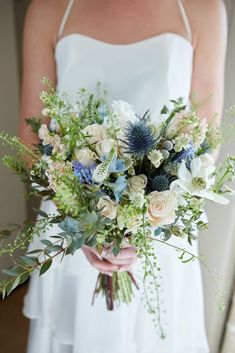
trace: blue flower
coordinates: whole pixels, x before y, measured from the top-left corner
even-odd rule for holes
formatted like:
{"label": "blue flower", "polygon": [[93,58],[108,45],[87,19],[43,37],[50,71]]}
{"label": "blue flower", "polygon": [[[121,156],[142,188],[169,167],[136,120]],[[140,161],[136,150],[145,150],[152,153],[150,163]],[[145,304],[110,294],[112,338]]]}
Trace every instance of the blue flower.
{"label": "blue flower", "polygon": [[187,162],[191,161],[195,156],[195,149],[193,145],[192,144],[189,148],[185,149],[184,149],[180,152],[176,153],[176,154],[173,159],[173,162],[177,163],[181,163],[183,160]]}
{"label": "blue flower", "polygon": [[85,165],[78,161],[73,161],[72,163],[74,174],[79,180],[82,183],[91,184],[92,182],[92,175],[94,170],[96,166],[96,165],[94,162],[93,164],[89,166],[85,166]]}
{"label": "blue flower", "polygon": [[132,154],[139,158],[142,158],[149,153],[151,149],[153,149],[156,143],[156,140],[152,131],[150,127],[147,125],[145,120],[140,120],[136,122],[133,122],[129,121],[126,128],[125,135],[125,142],[127,146],[127,152]]}
{"label": "blue flower", "polygon": [[120,201],[122,193],[123,193],[127,186],[127,181],[125,176],[120,176],[116,179],[115,183],[110,183],[108,182],[104,184],[108,186],[112,189],[116,202],[118,203]]}
{"label": "blue flower", "polygon": [[54,147],[52,145],[48,144],[49,145],[45,145],[43,151],[46,156],[51,156],[52,154],[53,149]]}
{"label": "blue flower", "polygon": [[127,170],[127,168],[125,164],[125,161],[121,159],[114,158],[109,168],[109,172],[112,173],[114,173],[123,172]]}
{"label": "blue flower", "polygon": [[153,178],[151,182],[151,186],[152,190],[157,191],[159,192],[164,191],[169,189],[169,183],[170,185],[169,178],[164,174],[160,175],[158,175]]}

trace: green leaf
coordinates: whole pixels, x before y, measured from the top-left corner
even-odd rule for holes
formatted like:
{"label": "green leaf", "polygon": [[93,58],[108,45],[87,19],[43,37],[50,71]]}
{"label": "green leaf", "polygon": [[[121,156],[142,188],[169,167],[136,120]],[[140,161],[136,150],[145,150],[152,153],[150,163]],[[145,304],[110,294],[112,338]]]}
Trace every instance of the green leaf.
{"label": "green leaf", "polygon": [[53,246],[53,243],[50,241],[46,239],[42,239],[44,240],[41,240],[41,244],[42,243],[47,246]]}
{"label": "green leaf", "polygon": [[11,291],[12,291],[19,285],[20,281],[20,276],[18,276],[15,280],[13,284],[12,285]]}
{"label": "green leaf", "polygon": [[21,284],[26,281],[29,277],[30,273],[28,272],[26,272],[20,275],[20,280],[19,284]]}
{"label": "green leaf", "polygon": [[161,114],[165,114],[169,113],[169,110],[167,106],[164,106],[161,111]]}
{"label": "green leaf", "polygon": [[18,271],[16,269],[12,269],[10,268],[8,269],[2,269],[1,272],[9,276],[14,276],[18,275]]}
{"label": "green leaf", "polygon": [[27,255],[32,254],[36,254],[42,251],[42,249],[37,249],[27,252]]}
{"label": "green leaf", "polygon": [[40,209],[33,208],[33,210],[37,212],[37,214],[44,218],[48,218],[48,214],[42,210]]}
{"label": "green leaf", "polygon": [[1,232],[0,230],[0,234],[4,236],[10,236],[12,232],[9,230],[2,230]]}
{"label": "green leaf", "polygon": [[52,263],[52,259],[51,258],[49,259],[41,265],[40,271],[39,275],[41,276],[42,275],[51,267]]}
{"label": "green leaf", "polygon": [[62,246],[58,245],[51,245],[53,246],[49,246],[47,249],[48,251],[53,252],[58,252],[62,250],[63,249]]}
{"label": "green leaf", "polygon": [[112,251],[115,257],[116,256],[118,255],[120,251],[120,247],[114,246],[113,245]]}
{"label": "green leaf", "polygon": [[163,228],[159,227],[154,231],[154,236],[156,236],[156,237],[160,235],[162,233],[162,229]]}
{"label": "green leaf", "polygon": [[37,257],[27,256],[21,256],[20,259],[22,260],[24,264],[32,266],[31,265],[32,265],[35,266],[33,265],[37,265],[39,264],[38,259]]}

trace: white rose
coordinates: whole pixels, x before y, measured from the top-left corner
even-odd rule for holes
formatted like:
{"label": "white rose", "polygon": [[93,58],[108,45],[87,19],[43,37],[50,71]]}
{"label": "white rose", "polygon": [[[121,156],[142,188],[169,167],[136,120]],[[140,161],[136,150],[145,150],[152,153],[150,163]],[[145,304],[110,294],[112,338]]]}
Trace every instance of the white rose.
{"label": "white rose", "polygon": [[117,149],[117,142],[113,139],[109,138],[98,142],[96,145],[96,151],[99,157],[106,155],[104,156],[106,156],[110,154],[112,148],[114,148],[116,153]]}
{"label": "white rose", "polygon": [[157,227],[161,226],[168,225],[174,222],[176,217],[175,212],[177,204],[176,195],[174,192],[167,190],[168,191],[159,192],[155,191],[151,193],[146,197],[149,201],[149,203],[147,213],[147,217],[153,227]]}
{"label": "white rose", "polygon": [[143,174],[139,174],[141,175],[134,176],[128,179],[128,191],[131,192],[136,192],[144,189],[147,183],[147,177]]}
{"label": "white rose", "polygon": [[117,207],[116,203],[112,200],[111,200],[109,196],[104,196],[100,198],[97,204],[97,206],[99,209],[103,209],[101,211],[101,215],[112,220],[116,218],[117,216]]}
{"label": "white rose", "polygon": [[87,140],[89,144],[94,144],[102,140],[107,138],[106,132],[105,128],[101,125],[97,124],[93,124],[86,127],[82,130],[83,134],[87,136]]}
{"label": "white rose", "polygon": [[121,100],[117,101],[113,100],[111,104],[111,109],[113,113],[117,118],[120,124],[120,126],[124,126],[128,121],[135,121],[137,118],[136,114],[134,110],[133,106],[124,101]]}
{"label": "white rose", "polygon": [[158,150],[153,150],[148,154],[148,158],[151,162],[155,168],[158,168],[160,165],[163,159],[163,154]]}
{"label": "white rose", "polygon": [[84,148],[80,149],[76,149],[75,148],[74,153],[76,160],[77,160],[86,166],[90,166],[95,160],[96,158],[95,153],[88,148]]}

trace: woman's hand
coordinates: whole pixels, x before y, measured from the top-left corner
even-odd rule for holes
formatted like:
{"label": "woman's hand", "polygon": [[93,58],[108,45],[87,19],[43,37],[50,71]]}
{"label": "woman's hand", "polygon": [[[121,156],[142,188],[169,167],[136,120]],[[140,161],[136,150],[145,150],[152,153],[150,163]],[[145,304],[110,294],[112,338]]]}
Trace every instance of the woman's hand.
{"label": "woman's hand", "polygon": [[112,252],[112,248],[105,247],[100,255],[95,248],[85,246],[84,245],[82,249],[87,259],[93,267],[94,267],[101,273],[106,274],[111,276],[112,272],[121,271],[129,271],[134,264],[137,260],[136,248],[132,246],[128,246],[122,249],[116,257]]}

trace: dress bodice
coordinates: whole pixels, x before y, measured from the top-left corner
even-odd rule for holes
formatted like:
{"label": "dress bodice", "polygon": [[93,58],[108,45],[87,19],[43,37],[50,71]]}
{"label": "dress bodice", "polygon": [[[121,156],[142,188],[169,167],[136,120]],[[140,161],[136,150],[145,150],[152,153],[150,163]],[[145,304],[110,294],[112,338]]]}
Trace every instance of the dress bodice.
{"label": "dress bodice", "polygon": [[189,98],[191,87],[192,68],[193,60],[193,46],[187,39],[180,35],[172,33],[166,33],[159,35],[131,44],[111,44],[77,33],[73,33],[63,37],[57,42],[55,50],[55,56],[57,67],[57,86],[59,90],[67,92],[71,98],[72,102],[76,100],[78,89],[85,88],[96,94],[97,83],[101,83],[101,90],[107,91],[107,96],[108,100],[125,100],[129,103],[134,105],[135,109],[138,114],[143,114],[148,108],[152,114],[152,117],[155,122],[163,106],[169,103],[169,100],[183,97],[187,103]]}

